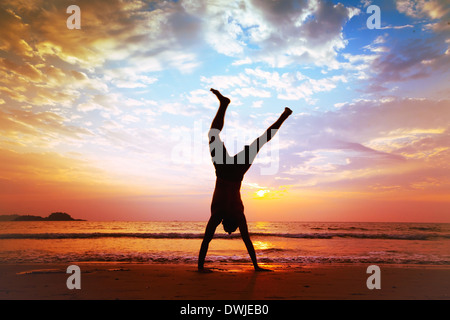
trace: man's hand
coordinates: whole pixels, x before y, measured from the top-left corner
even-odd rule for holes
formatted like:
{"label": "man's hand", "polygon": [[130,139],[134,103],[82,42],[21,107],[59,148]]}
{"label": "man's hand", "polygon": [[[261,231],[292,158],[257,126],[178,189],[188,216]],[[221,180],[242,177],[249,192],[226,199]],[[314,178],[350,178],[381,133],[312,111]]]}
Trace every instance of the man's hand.
{"label": "man's hand", "polygon": [[255,269],[256,272],[271,272],[274,270],[266,269],[262,268],[258,266],[256,266]]}

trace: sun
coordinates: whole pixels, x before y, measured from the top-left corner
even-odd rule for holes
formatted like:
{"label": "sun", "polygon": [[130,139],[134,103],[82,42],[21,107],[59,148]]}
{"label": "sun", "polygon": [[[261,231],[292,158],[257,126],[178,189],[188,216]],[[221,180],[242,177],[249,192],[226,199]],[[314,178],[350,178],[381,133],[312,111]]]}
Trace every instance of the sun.
{"label": "sun", "polygon": [[265,193],[269,193],[271,191],[266,189],[262,189],[258,191],[257,190],[256,195],[259,197],[263,197],[267,194]]}

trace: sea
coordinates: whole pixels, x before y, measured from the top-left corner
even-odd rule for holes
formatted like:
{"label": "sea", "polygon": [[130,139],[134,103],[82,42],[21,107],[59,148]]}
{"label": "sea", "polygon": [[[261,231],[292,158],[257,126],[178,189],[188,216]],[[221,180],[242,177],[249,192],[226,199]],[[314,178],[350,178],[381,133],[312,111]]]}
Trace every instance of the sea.
{"label": "sea", "polygon": [[[166,221],[151,222],[97,221],[2,221],[0,225],[0,263],[63,263],[70,264],[78,262],[110,262],[196,264],[206,222]],[[372,223],[360,222],[356,223],[344,222],[248,222],[250,235],[254,245],[259,263],[265,266],[306,266],[312,264],[370,263],[379,264],[450,265],[450,223]],[[206,262],[215,265],[223,263],[236,264],[251,263],[247,251],[238,231],[230,235],[226,234],[220,224],[209,247]]]}

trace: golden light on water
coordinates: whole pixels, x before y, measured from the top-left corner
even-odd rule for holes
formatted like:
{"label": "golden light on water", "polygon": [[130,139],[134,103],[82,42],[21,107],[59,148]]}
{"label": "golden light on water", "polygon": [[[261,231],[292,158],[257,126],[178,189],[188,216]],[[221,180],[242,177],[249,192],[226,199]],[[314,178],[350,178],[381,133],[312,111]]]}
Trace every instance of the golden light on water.
{"label": "golden light on water", "polygon": [[264,250],[269,249],[273,247],[273,244],[271,242],[267,241],[254,241],[254,243],[253,243],[256,250]]}

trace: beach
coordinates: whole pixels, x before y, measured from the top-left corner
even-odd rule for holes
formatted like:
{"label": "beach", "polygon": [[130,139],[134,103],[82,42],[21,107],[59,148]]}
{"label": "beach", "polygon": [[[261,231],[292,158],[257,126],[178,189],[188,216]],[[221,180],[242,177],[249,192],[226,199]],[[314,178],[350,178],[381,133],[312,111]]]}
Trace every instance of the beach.
{"label": "beach", "polygon": [[178,300],[358,300],[392,300],[396,299],[409,300],[448,300],[450,296],[450,266],[390,265],[379,265],[381,289],[368,289],[366,282],[370,274],[366,273],[368,264],[327,264],[286,266],[264,265],[274,272],[254,272],[250,264],[227,264],[215,263],[209,266],[214,270],[210,273],[198,273],[194,264],[122,263],[77,263],[81,271],[80,277],[81,289],[68,289],[66,283],[71,274],[66,273],[67,264],[0,264],[0,300]]}
{"label": "beach", "polygon": [[[450,287],[450,224],[378,223],[249,222],[249,228],[260,266],[274,272],[254,272],[248,253],[238,233],[227,235],[219,227],[207,253],[205,268],[211,268],[213,273],[199,273],[196,269],[199,250],[206,222],[45,222],[0,222],[0,300],[28,299],[51,300],[239,300],[307,300],[330,299],[348,300],[397,299],[449,299]],[[71,264],[79,267],[81,289],[67,289],[66,280],[73,275],[66,272]],[[368,289],[367,280],[373,275],[366,270],[372,265],[378,266],[381,289]]]}

